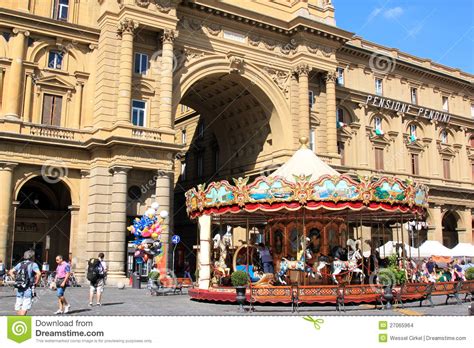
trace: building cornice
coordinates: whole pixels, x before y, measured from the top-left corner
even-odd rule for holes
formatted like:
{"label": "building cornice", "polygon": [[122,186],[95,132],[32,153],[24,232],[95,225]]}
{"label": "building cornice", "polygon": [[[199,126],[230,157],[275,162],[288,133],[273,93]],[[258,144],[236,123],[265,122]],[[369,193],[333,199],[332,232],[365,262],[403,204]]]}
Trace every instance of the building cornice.
{"label": "building cornice", "polygon": [[182,6],[186,7],[206,13],[207,16],[212,15],[225,18],[259,28],[267,30],[271,32],[283,34],[289,36],[303,32],[317,36],[343,44],[349,41],[354,35],[354,33],[317,21],[302,17],[296,17],[289,21],[285,21],[255,13],[243,8],[239,8],[239,14],[233,12],[231,6],[223,4],[219,4],[219,8],[197,3],[191,0],[183,0]]}
{"label": "building cornice", "polygon": [[21,28],[29,31],[32,33],[37,33],[53,37],[57,37],[61,34],[80,43],[85,43],[98,42],[100,31],[101,30],[93,28],[75,24],[68,22],[64,22],[45,17],[4,8],[0,8],[0,27]]}
{"label": "building cornice", "polygon": [[[395,68],[398,68],[402,70],[407,70],[412,72],[416,72],[428,75],[426,76],[435,79],[442,80],[449,83],[460,85],[464,88],[467,88],[474,92],[473,82],[474,80],[474,76],[464,73],[467,77],[457,76],[435,69],[430,68],[411,62],[396,57],[387,53],[381,52],[364,47],[357,46],[350,42],[349,42],[339,49],[339,52],[354,55],[368,59],[375,53],[381,56],[385,56],[387,60],[395,63]],[[392,50],[394,49],[387,48],[384,50]]]}

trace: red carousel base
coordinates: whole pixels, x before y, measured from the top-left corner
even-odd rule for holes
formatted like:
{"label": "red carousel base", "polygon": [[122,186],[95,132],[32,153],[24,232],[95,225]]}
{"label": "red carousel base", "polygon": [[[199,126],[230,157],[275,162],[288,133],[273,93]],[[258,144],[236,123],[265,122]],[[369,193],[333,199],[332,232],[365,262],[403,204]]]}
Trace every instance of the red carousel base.
{"label": "red carousel base", "polygon": [[[379,285],[361,284],[363,285],[320,285],[298,286],[274,286],[268,285],[260,287],[253,287],[246,292],[247,301],[254,303],[277,303],[290,304],[296,302],[300,303],[313,304],[319,303],[324,304],[335,304],[339,302],[360,304],[363,303],[373,303],[383,301],[383,288]],[[409,283],[393,288],[394,301],[417,301],[425,299],[431,296],[442,295],[448,295],[474,293],[474,281],[466,281],[461,284],[457,282],[439,282],[434,284],[428,283]],[[200,289],[194,288],[189,290],[189,296],[193,299],[206,301],[229,302],[236,302],[236,290],[232,287],[213,287],[208,289]]]}

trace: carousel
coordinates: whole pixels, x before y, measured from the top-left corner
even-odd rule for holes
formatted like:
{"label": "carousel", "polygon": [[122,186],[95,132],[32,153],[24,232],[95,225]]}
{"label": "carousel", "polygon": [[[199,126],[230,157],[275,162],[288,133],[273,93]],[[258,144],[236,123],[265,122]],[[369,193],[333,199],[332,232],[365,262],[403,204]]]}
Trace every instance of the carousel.
{"label": "carousel", "polygon": [[191,289],[188,293],[192,299],[219,301],[235,301],[235,291],[230,282],[231,273],[239,270],[247,272],[250,280],[247,290],[247,300],[259,303],[269,302],[293,303],[296,296],[300,302],[336,302],[342,286],[352,302],[372,302],[378,289],[370,278],[378,265],[373,254],[364,257],[363,249],[373,252],[379,245],[375,245],[365,233],[372,227],[392,228],[392,232],[403,236],[404,222],[423,220],[428,202],[428,188],[424,185],[387,176],[367,177],[339,173],[320,159],[307,147],[307,138],[302,138],[300,147],[289,160],[269,176],[259,176],[250,183],[248,178],[233,179],[232,184],[225,180],[199,185],[185,193],[188,216],[197,222],[199,231],[198,262],[198,287]]}

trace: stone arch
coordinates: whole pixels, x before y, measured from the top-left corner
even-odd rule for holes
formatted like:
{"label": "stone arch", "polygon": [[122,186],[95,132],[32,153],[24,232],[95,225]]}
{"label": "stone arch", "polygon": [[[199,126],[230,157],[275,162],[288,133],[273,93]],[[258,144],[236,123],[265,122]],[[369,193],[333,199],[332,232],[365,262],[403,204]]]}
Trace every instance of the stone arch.
{"label": "stone arch", "polygon": [[451,130],[446,127],[442,127],[438,130],[437,135],[437,139],[435,140],[441,140],[441,136],[443,131],[445,131],[447,134],[447,144],[453,144],[455,139],[455,135]]}
{"label": "stone arch", "polygon": [[408,122],[407,126],[406,124],[405,132],[409,134],[410,134],[410,129],[411,125],[416,125],[417,129],[416,130],[417,134],[417,138],[420,139],[424,137],[425,137],[425,133],[424,129],[423,124],[416,120],[411,120],[413,121]]}
{"label": "stone arch", "polygon": [[461,218],[457,212],[451,210],[444,212],[442,219],[442,232],[443,244],[449,248],[453,248],[455,246],[459,243],[459,238],[458,231],[459,227],[462,223]]}
{"label": "stone arch", "polygon": [[[239,76],[248,81],[253,87],[252,92],[256,93],[256,97],[260,100],[268,99],[274,108],[270,121],[270,126],[274,141],[274,145],[276,149],[280,150],[293,148],[292,132],[288,132],[288,129],[294,129],[294,125],[292,125],[291,113],[289,107],[288,102],[283,94],[271,79],[261,69],[247,62]],[[208,76],[218,74],[230,74],[229,63],[226,57],[216,56],[211,57],[207,57],[197,60],[188,67],[185,74],[175,74],[173,85],[175,87],[173,91],[173,114],[176,114],[178,106],[182,98],[191,87],[195,83]]]}
{"label": "stone arch", "polygon": [[[38,170],[27,173],[20,178],[15,184],[13,194],[14,192],[14,199],[17,200],[19,192],[24,185],[32,179],[36,177],[43,176],[42,170]],[[71,205],[79,205],[79,194],[74,188],[74,186],[69,178],[63,176],[60,180],[67,188],[71,197]]]}
{"label": "stone arch", "polygon": [[[61,50],[57,45],[50,42],[42,42],[37,45],[33,47],[27,58],[29,61],[37,63],[39,60],[42,54],[46,54],[51,50]],[[74,68],[72,68],[70,63],[67,70],[80,71],[85,71],[83,62],[85,60],[82,53],[78,49],[77,52],[73,49],[67,49],[66,54],[71,56],[73,59]]]}
{"label": "stone arch", "polygon": [[344,105],[338,104],[337,107],[338,109],[341,108],[344,114],[344,118],[346,121],[346,119],[350,122],[344,122],[348,124],[349,124],[356,121],[357,119],[356,115],[355,114],[351,109]]}
{"label": "stone arch", "polygon": [[[369,115],[369,121],[368,125],[373,128],[374,128],[374,121],[375,117],[380,117],[382,120],[382,128],[386,130],[393,129],[392,126],[390,118],[386,115],[382,113],[377,111],[378,112],[371,112]],[[385,126],[383,125],[385,122]]]}

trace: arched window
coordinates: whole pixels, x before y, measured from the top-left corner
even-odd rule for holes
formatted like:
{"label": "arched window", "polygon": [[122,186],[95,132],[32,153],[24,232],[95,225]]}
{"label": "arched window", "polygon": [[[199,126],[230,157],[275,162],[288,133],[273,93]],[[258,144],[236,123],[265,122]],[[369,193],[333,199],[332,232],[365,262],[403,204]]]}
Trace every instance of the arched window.
{"label": "arched window", "polygon": [[410,127],[410,142],[415,142],[417,139],[417,126],[415,124],[411,124]]}
{"label": "arched window", "polygon": [[382,129],[382,118],[378,116],[377,115],[374,119],[374,122],[375,134],[380,136],[381,135],[385,134],[384,133]]}
{"label": "arched window", "polygon": [[469,144],[473,149],[474,147],[474,135],[470,137],[470,141]]}
{"label": "arched window", "polygon": [[446,130],[442,130],[440,134],[440,139],[442,144],[447,144],[448,142],[448,134]]}

